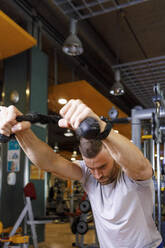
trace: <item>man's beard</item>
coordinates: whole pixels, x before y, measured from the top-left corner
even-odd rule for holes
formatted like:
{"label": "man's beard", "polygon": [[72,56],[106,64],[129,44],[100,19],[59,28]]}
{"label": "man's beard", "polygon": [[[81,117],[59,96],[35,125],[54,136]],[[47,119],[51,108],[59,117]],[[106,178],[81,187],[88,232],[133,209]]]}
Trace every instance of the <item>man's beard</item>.
{"label": "man's beard", "polygon": [[104,185],[112,183],[114,180],[113,180],[109,177],[104,178],[106,177],[99,179],[98,182],[102,185]]}
{"label": "man's beard", "polygon": [[104,177],[98,180],[98,182],[102,185],[104,185],[112,183],[115,179],[116,178],[113,178],[109,176],[110,177]]}
{"label": "man's beard", "polygon": [[118,174],[120,170],[120,166],[118,166],[118,165],[114,163],[112,170],[109,176],[103,177],[102,177],[97,181],[102,185],[104,185],[109,184],[113,182],[117,179]]}

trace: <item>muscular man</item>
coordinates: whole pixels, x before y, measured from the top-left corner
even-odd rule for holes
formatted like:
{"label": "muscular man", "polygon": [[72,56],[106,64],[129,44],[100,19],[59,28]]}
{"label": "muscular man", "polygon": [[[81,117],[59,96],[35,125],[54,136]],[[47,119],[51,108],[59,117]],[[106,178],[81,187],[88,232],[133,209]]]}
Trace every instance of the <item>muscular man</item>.
{"label": "muscular man", "polygon": [[[138,148],[126,138],[119,134],[116,134],[112,129],[108,137],[101,141],[80,139],[80,150],[82,155],[83,161],[78,161],[75,163],[70,162],[54,152],[49,146],[37,138],[31,130],[29,122],[17,122],[15,117],[21,114],[14,106],[7,107],[0,107],[0,133],[9,136],[14,132],[20,145],[32,163],[47,171],[52,172],[59,176],[80,181],[88,195],[93,212],[98,237],[101,248],[163,248],[162,239],[156,227],[152,217],[153,203],[153,193],[154,189],[152,179],[152,169],[151,165]],[[59,122],[60,127],[68,127],[75,130],[84,119],[90,116],[95,118],[99,123],[102,132],[105,127],[105,122],[101,120],[97,115],[80,100],[70,100],[60,111],[61,118]]]}

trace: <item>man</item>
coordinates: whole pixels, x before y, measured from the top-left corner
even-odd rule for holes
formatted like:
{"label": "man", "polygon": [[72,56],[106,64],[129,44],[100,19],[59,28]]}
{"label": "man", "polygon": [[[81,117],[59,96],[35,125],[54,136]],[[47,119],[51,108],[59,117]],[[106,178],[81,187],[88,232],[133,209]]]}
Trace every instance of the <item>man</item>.
{"label": "man", "polygon": [[[0,126],[0,133],[9,136],[14,132],[18,141],[25,153],[34,164],[47,171],[55,173],[58,176],[80,181],[88,195],[92,208],[99,241],[101,248],[157,248],[163,247],[161,237],[152,218],[153,202],[152,193],[153,195],[152,169],[151,165],[138,148],[126,138],[118,134],[111,130],[108,136],[101,142],[97,140],[87,140],[83,138],[80,141],[80,150],[84,161],[79,161],[72,163],[54,152],[50,147],[35,136],[30,129],[30,122],[24,122],[18,123],[15,117],[22,114],[13,106],[7,107],[0,107],[0,117],[1,121]],[[70,100],[60,111],[61,118],[59,122],[59,126],[76,130],[82,121],[88,117],[94,117],[99,123],[102,132],[105,128],[106,123],[100,119],[97,115],[80,100]]]}

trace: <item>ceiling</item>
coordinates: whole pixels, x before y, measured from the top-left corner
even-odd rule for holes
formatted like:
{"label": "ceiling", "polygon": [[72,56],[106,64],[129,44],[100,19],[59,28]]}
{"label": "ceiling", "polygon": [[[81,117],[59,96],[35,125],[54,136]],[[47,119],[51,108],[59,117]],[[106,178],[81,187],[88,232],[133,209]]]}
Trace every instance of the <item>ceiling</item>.
{"label": "ceiling", "polygon": [[[153,107],[152,99],[153,93],[153,85],[156,83],[160,83],[163,90],[165,89],[164,78],[165,80],[164,65],[164,51],[165,37],[164,33],[165,23],[164,13],[165,3],[163,0],[141,0],[137,1],[117,0],[100,0],[102,1],[94,0],[71,0],[54,0],[53,2],[56,4],[63,14],[76,19],[79,21],[79,32],[82,37],[88,41],[90,39],[91,45],[93,48],[96,41],[97,53],[100,57],[100,61],[95,60],[100,64],[100,70],[106,79],[109,77],[109,85],[104,84],[109,89],[113,81],[110,76],[110,70],[120,69],[124,85],[127,90],[126,98],[129,98],[132,102],[131,107],[138,99],[139,104],[146,108]],[[96,34],[102,43],[102,45],[95,40]],[[124,100],[125,104],[129,104],[127,99],[121,97],[121,101]],[[96,31],[95,36],[90,32],[90,28]],[[86,28],[86,23],[90,27]],[[130,96],[130,95],[134,97],[134,101]],[[88,47],[85,51],[89,52]]]}
{"label": "ceiling", "polygon": [[[42,48],[50,56],[50,68],[52,63],[54,68],[49,73],[50,88],[54,84],[58,84],[67,83],[73,81],[85,80],[103,95],[105,99],[113,103],[129,116],[132,108],[139,104],[144,108],[150,108],[154,106],[152,99],[153,95],[153,87],[155,83],[160,83],[162,90],[165,90],[165,31],[165,17],[164,13],[165,7],[165,0],[25,0],[1,0],[0,6],[2,10],[18,23],[34,35],[35,28],[40,29],[42,33],[42,43],[39,44]],[[84,49],[84,53],[79,56],[73,57],[63,54],[61,50],[64,41],[69,34],[69,28],[70,18],[74,18],[78,20],[78,35],[82,42]],[[125,90],[125,95],[118,97],[110,96],[109,91],[114,81],[114,69],[120,68],[122,80]],[[55,74],[57,64],[54,62],[56,54],[59,58],[58,69],[58,78]],[[69,73],[68,65],[72,65],[73,70]],[[52,55],[53,48],[57,52]],[[54,111],[53,107],[48,110]],[[29,22],[33,23],[30,27]]]}

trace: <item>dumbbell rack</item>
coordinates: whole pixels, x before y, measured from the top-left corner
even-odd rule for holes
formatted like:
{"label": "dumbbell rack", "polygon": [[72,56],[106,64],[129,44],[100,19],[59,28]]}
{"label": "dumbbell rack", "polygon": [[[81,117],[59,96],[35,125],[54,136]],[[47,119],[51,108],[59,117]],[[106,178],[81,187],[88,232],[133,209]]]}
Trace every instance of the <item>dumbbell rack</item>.
{"label": "dumbbell rack", "polygon": [[84,238],[85,234],[83,235],[82,235],[78,233],[76,233],[76,243],[71,245],[79,248],[99,248],[99,243],[98,245],[97,237],[95,229],[95,226],[93,225],[90,226],[88,226],[88,230],[94,230],[95,232],[95,234],[96,240],[94,244],[84,244]]}
{"label": "dumbbell rack", "polygon": [[[98,239],[97,241],[97,236],[94,224],[89,225],[88,222],[88,215],[91,210],[91,208],[89,200],[87,198],[81,202],[79,206],[80,208],[81,214],[78,222],[76,228],[77,229],[76,234],[76,242],[73,244],[71,245],[81,248],[99,248]],[[85,234],[90,230],[94,230],[95,234],[95,243],[93,244],[84,244],[84,240]]]}

